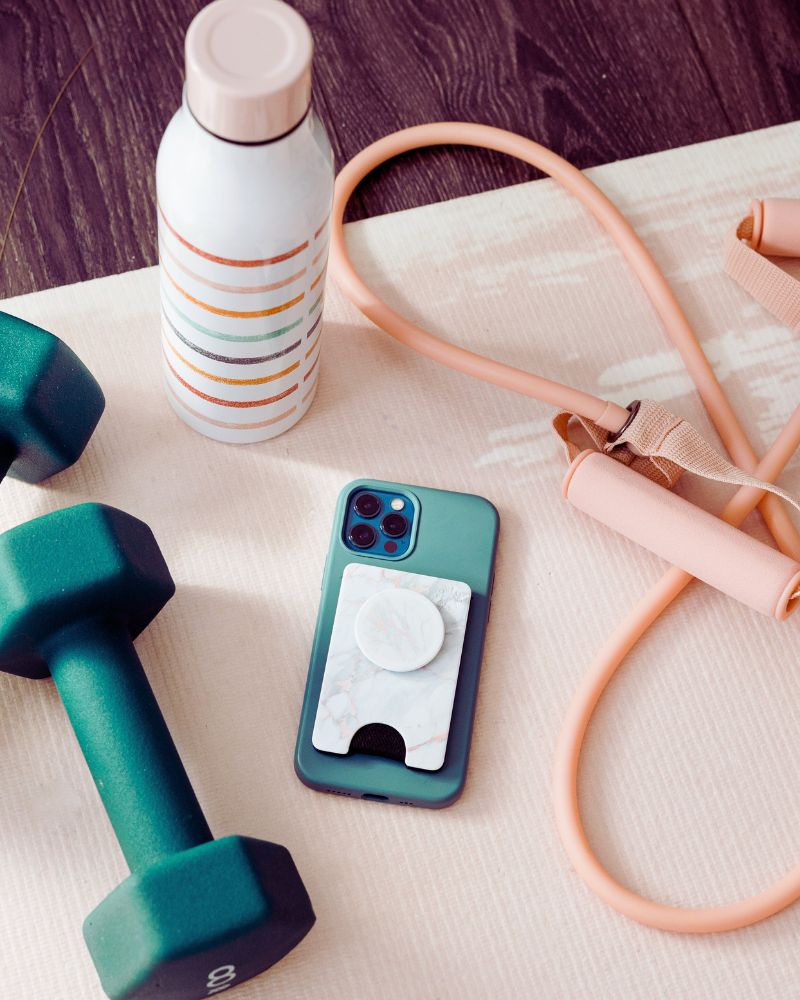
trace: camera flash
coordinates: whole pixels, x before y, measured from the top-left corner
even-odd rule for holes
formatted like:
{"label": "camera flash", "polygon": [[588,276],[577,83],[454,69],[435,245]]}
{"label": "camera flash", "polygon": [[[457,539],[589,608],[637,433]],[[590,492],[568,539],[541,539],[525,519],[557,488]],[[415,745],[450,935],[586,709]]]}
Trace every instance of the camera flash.
{"label": "camera flash", "polygon": [[395,511],[399,511],[403,509],[405,505],[402,498],[397,497],[391,500],[391,508]]}

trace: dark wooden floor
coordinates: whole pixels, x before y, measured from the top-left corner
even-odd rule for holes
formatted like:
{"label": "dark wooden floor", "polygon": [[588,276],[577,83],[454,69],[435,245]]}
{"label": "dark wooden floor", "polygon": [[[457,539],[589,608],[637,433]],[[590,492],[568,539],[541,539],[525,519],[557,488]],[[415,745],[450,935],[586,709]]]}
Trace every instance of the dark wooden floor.
{"label": "dark wooden floor", "polygon": [[[796,0],[294,0],[309,21],[316,40],[315,101],[329,129],[339,165],[372,140],[400,126],[444,118],[480,120],[529,134],[583,167],[800,118],[800,3]],[[183,35],[201,0],[0,0],[0,227],[4,226],[23,164],[60,85],[91,42],[95,50],[66,93],[36,153],[0,268],[0,297],[144,266],[155,262],[154,160],[161,133],[180,100]],[[353,217],[384,212],[524,180],[533,174],[520,165],[486,153],[442,150],[408,157],[369,180],[353,207]]]}

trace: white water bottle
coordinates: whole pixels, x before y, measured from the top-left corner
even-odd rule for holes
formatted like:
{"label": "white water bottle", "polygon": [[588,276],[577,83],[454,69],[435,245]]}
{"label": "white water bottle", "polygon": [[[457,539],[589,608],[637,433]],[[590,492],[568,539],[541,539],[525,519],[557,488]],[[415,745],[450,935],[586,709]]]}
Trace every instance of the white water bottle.
{"label": "white water bottle", "polygon": [[312,38],[304,18],[281,0],[217,0],[195,16],[186,36],[186,83],[182,106],[166,129],[158,154],[156,175],[161,286],[163,362],[168,400],[181,418],[200,433],[225,442],[254,442],[273,437],[292,427],[310,407],[319,379],[322,315],[333,181],[332,153],[325,129],[310,107]]}

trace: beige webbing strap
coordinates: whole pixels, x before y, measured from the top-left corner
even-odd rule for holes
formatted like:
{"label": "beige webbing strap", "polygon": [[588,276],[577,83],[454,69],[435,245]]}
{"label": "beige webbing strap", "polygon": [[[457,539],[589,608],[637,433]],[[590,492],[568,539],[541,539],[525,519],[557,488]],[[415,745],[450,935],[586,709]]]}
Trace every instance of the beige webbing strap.
{"label": "beige webbing strap", "polygon": [[732,278],[779,320],[793,330],[800,329],[800,282],[769,259],[750,247],[746,241],[753,235],[753,216],[747,216],[728,235],[725,242],[724,269]]}
{"label": "beige webbing strap", "polygon": [[597,451],[611,453],[615,459],[657,483],[671,488],[677,481],[684,470],[668,460],[660,457],[654,461],[648,456],[641,455],[624,446],[618,448],[608,444],[609,432],[596,424],[578,415],[563,410],[555,415],[552,424],[557,434],[564,444],[568,462],[572,461],[583,449],[569,438],[569,425],[573,418],[578,421],[590,438]]}
{"label": "beige webbing strap", "polygon": [[[643,400],[630,406],[631,417],[623,428],[609,439],[609,433],[589,421],[577,417],[597,448],[669,489],[677,481],[684,470],[704,478],[739,486],[747,486],[771,492],[800,509],[800,502],[777,486],[760,480],[735,466],[712,447],[693,426],[653,400]],[[569,424],[573,414],[561,412],[553,420],[554,429],[564,443],[570,462],[581,450],[569,437]]]}

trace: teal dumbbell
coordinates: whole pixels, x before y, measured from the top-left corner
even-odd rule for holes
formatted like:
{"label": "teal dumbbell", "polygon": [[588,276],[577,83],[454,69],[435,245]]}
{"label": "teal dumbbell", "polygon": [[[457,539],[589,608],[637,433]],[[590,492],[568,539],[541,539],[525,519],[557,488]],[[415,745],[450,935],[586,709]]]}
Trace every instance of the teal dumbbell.
{"label": "teal dumbbell", "polygon": [[58,338],[44,330],[13,316],[0,312],[0,480],[7,474],[28,483],[38,483],[70,466],[80,457],[102,414],[105,403],[102,391],[92,375],[75,354]]}
{"label": "teal dumbbell", "polygon": [[148,525],[121,511],[98,504],[82,504],[48,514],[0,535],[0,669],[30,678],[53,677],[132,874],[91,913],[84,925],[84,937],[108,996],[128,1000],[187,1000],[216,995],[262,972],[289,952],[308,933],[315,919],[310,900],[288,850],[275,844],[233,835],[214,841],[132,643],[174,593],[174,583]]}

